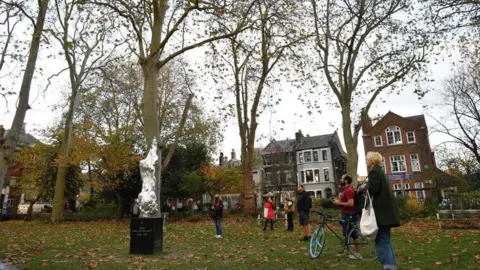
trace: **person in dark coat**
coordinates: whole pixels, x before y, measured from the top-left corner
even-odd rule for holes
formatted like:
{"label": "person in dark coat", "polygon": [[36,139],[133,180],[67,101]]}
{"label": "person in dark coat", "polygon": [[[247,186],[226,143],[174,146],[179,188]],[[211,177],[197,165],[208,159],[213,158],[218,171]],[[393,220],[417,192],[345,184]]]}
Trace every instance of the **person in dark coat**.
{"label": "person in dark coat", "polygon": [[216,233],[215,237],[218,238],[222,238],[222,231],[221,220],[223,216],[223,202],[221,197],[217,194],[216,193],[214,202],[212,206],[213,214],[213,218],[215,222],[216,229]]}
{"label": "person in dark coat", "polygon": [[310,210],[312,206],[312,201],[310,197],[306,191],[305,192],[304,186],[300,184],[300,185],[297,186],[297,209],[299,217],[299,222],[300,224],[303,228],[304,233],[304,237],[301,241],[307,241],[310,239],[311,235],[311,231],[309,219]]}
{"label": "person in dark coat", "polygon": [[378,227],[378,231],[375,242],[375,247],[378,258],[382,264],[384,269],[394,270],[397,268],[396,264],[394,251],[391,242],[391,228],[400,226],[400,221],[398,212],[398,208],[391,189],[390,184],[384,171],[381,165],[383,158],[378,152],[368,152],[366,158],[366,162],[369,173],[368,174],[368,182],[359,189],[361,190],[366,189],[373,198],[373,206]]}

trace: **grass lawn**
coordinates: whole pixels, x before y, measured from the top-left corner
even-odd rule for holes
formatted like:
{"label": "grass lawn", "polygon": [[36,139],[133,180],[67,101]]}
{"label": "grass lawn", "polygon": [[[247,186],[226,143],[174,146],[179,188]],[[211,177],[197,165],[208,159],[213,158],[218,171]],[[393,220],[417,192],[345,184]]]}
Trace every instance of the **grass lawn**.
{"label": "grass lawn", "polygon": [[[195,223],[179,222],[167,224],[164,242],[164,253],[152,256],[132,256],[128,255],[129,243],[129,224],[125,222],[68,222],[56,225],[38,221],[31,222],[11,221],[0,223],[0,259],[10,263],[19,264],[28,269],[87,269],[95,267],[101,269],[381,269],[379,261],[365,262],[337,257],[340,247],[338,240],[331,235],[327,236],[326,248],[320,257],[314,261],[308,257],[307,242],[300,242],[301,232],[297,224],[294,233],[286,233],[283,228],[265,234],[261,232],[256,222],[225,218],[223,225],[224,239],[214,239],[214,226],[212,222],[204,221]],[[420,220],[411,222],[393,230],[393,242],[396,252],[399,269],[480,269],[480,230],[438,230],[433,220]]]}

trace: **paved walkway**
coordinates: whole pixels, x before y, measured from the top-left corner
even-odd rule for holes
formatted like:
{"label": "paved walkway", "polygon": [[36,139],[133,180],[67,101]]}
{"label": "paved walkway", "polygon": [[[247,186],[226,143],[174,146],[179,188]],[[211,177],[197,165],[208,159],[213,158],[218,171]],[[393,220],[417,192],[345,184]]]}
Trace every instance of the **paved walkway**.
{"label": "paved walkway", "polygon": [[0,270],[17,270],[18,268],[12,265],[4,265],[2,261],[0,261]]}

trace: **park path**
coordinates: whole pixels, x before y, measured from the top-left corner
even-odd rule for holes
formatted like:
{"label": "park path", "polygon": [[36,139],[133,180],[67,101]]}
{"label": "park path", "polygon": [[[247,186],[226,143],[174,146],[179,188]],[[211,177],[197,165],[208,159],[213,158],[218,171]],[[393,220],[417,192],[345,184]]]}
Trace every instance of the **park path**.
{"label": "park path", "polygon": [[0,263],[0,270],[17,270],[18,268],[13,265],[5,265],[1,260]]}

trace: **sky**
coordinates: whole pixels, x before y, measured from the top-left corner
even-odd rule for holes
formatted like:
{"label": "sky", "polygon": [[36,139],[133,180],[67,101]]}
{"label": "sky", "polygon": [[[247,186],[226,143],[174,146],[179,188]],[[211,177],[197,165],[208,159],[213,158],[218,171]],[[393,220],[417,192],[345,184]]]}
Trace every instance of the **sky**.
{"label": "sky", "polygon": [[[271,138],[278,140],[295,138],[295,131],[302,130],[303,134],[312,136],[337,132],[343,144],[343,135],[341,127],[341,116],[339,110],[325,105],[321,114],[315,113],[308,115],[306,107],[297,99],[298,93],[309,89],[293,89],[288,86],[281,86],[283,91],[276,91],[282,100],[279,105],[267,110],[260,115],[256,147],[265,147]],[[42,47],[37,64],[36,78],[32,84],[30,99],[30,105],[33,109],[28,111],[25,120],[27,132],[32,132],[36,129],[46,127],[59,119],[59,111],[53,108],[61,101],[62,91],[68,90],[68,78],[66,73],[54,79],[48,91],[43,91],[47,84],[46,77],[64,68],[65,64],[61,57],[50,57],[57,49]],[[426,114],[427,123],[430,131],[436,122],[430,116],[438,117],[442,113],[437,92],[430,92],[420,101],[414,93],[412,85],[404,88],[399,95],[388,96],[384,94],[379,97],[370,110],[370,116],[383,115],[390,111],[405,117],[420,114]],[[442,80],[449,77],[454,63],[459,61],[458,52],[452,51],[452,56],[429,66],[429,70],[434,74],[434,81],[425,83],[433,88],[440,89]],[[217,148],[219,152],[213,155],[215,159],[221,151],[229,156],[232,149],[239,153],[240,140],[236,118],[231,118],[226,124],[223,142]],[[9,129],[13,120],[17,96],[11,96],[7,98],[8,103],[0,101],[0,124]],[[0,84],[8,87],[15,91],[19,91],[21,76],[13,78],[0,77]],[[360,133],[358,149],[359,157],[358,175],[366,175],[363,144]],[[184,58],[197,64],[202,63],[203,51],[200,49],[186,54]],[[449,139],[434,132],[430,138],[432,148]],[[213,96],[212,86],[207,80],[199,85],[207,95]],[[22,65],[10,65],[13,74],[22,74]],[[205,105],[208,109],[220,106],[211,97]],[[325,97],[318,94],[306,96],[310,99],[318,99],[322,101]],[[386,102],[381,102],[381,98]]]}

